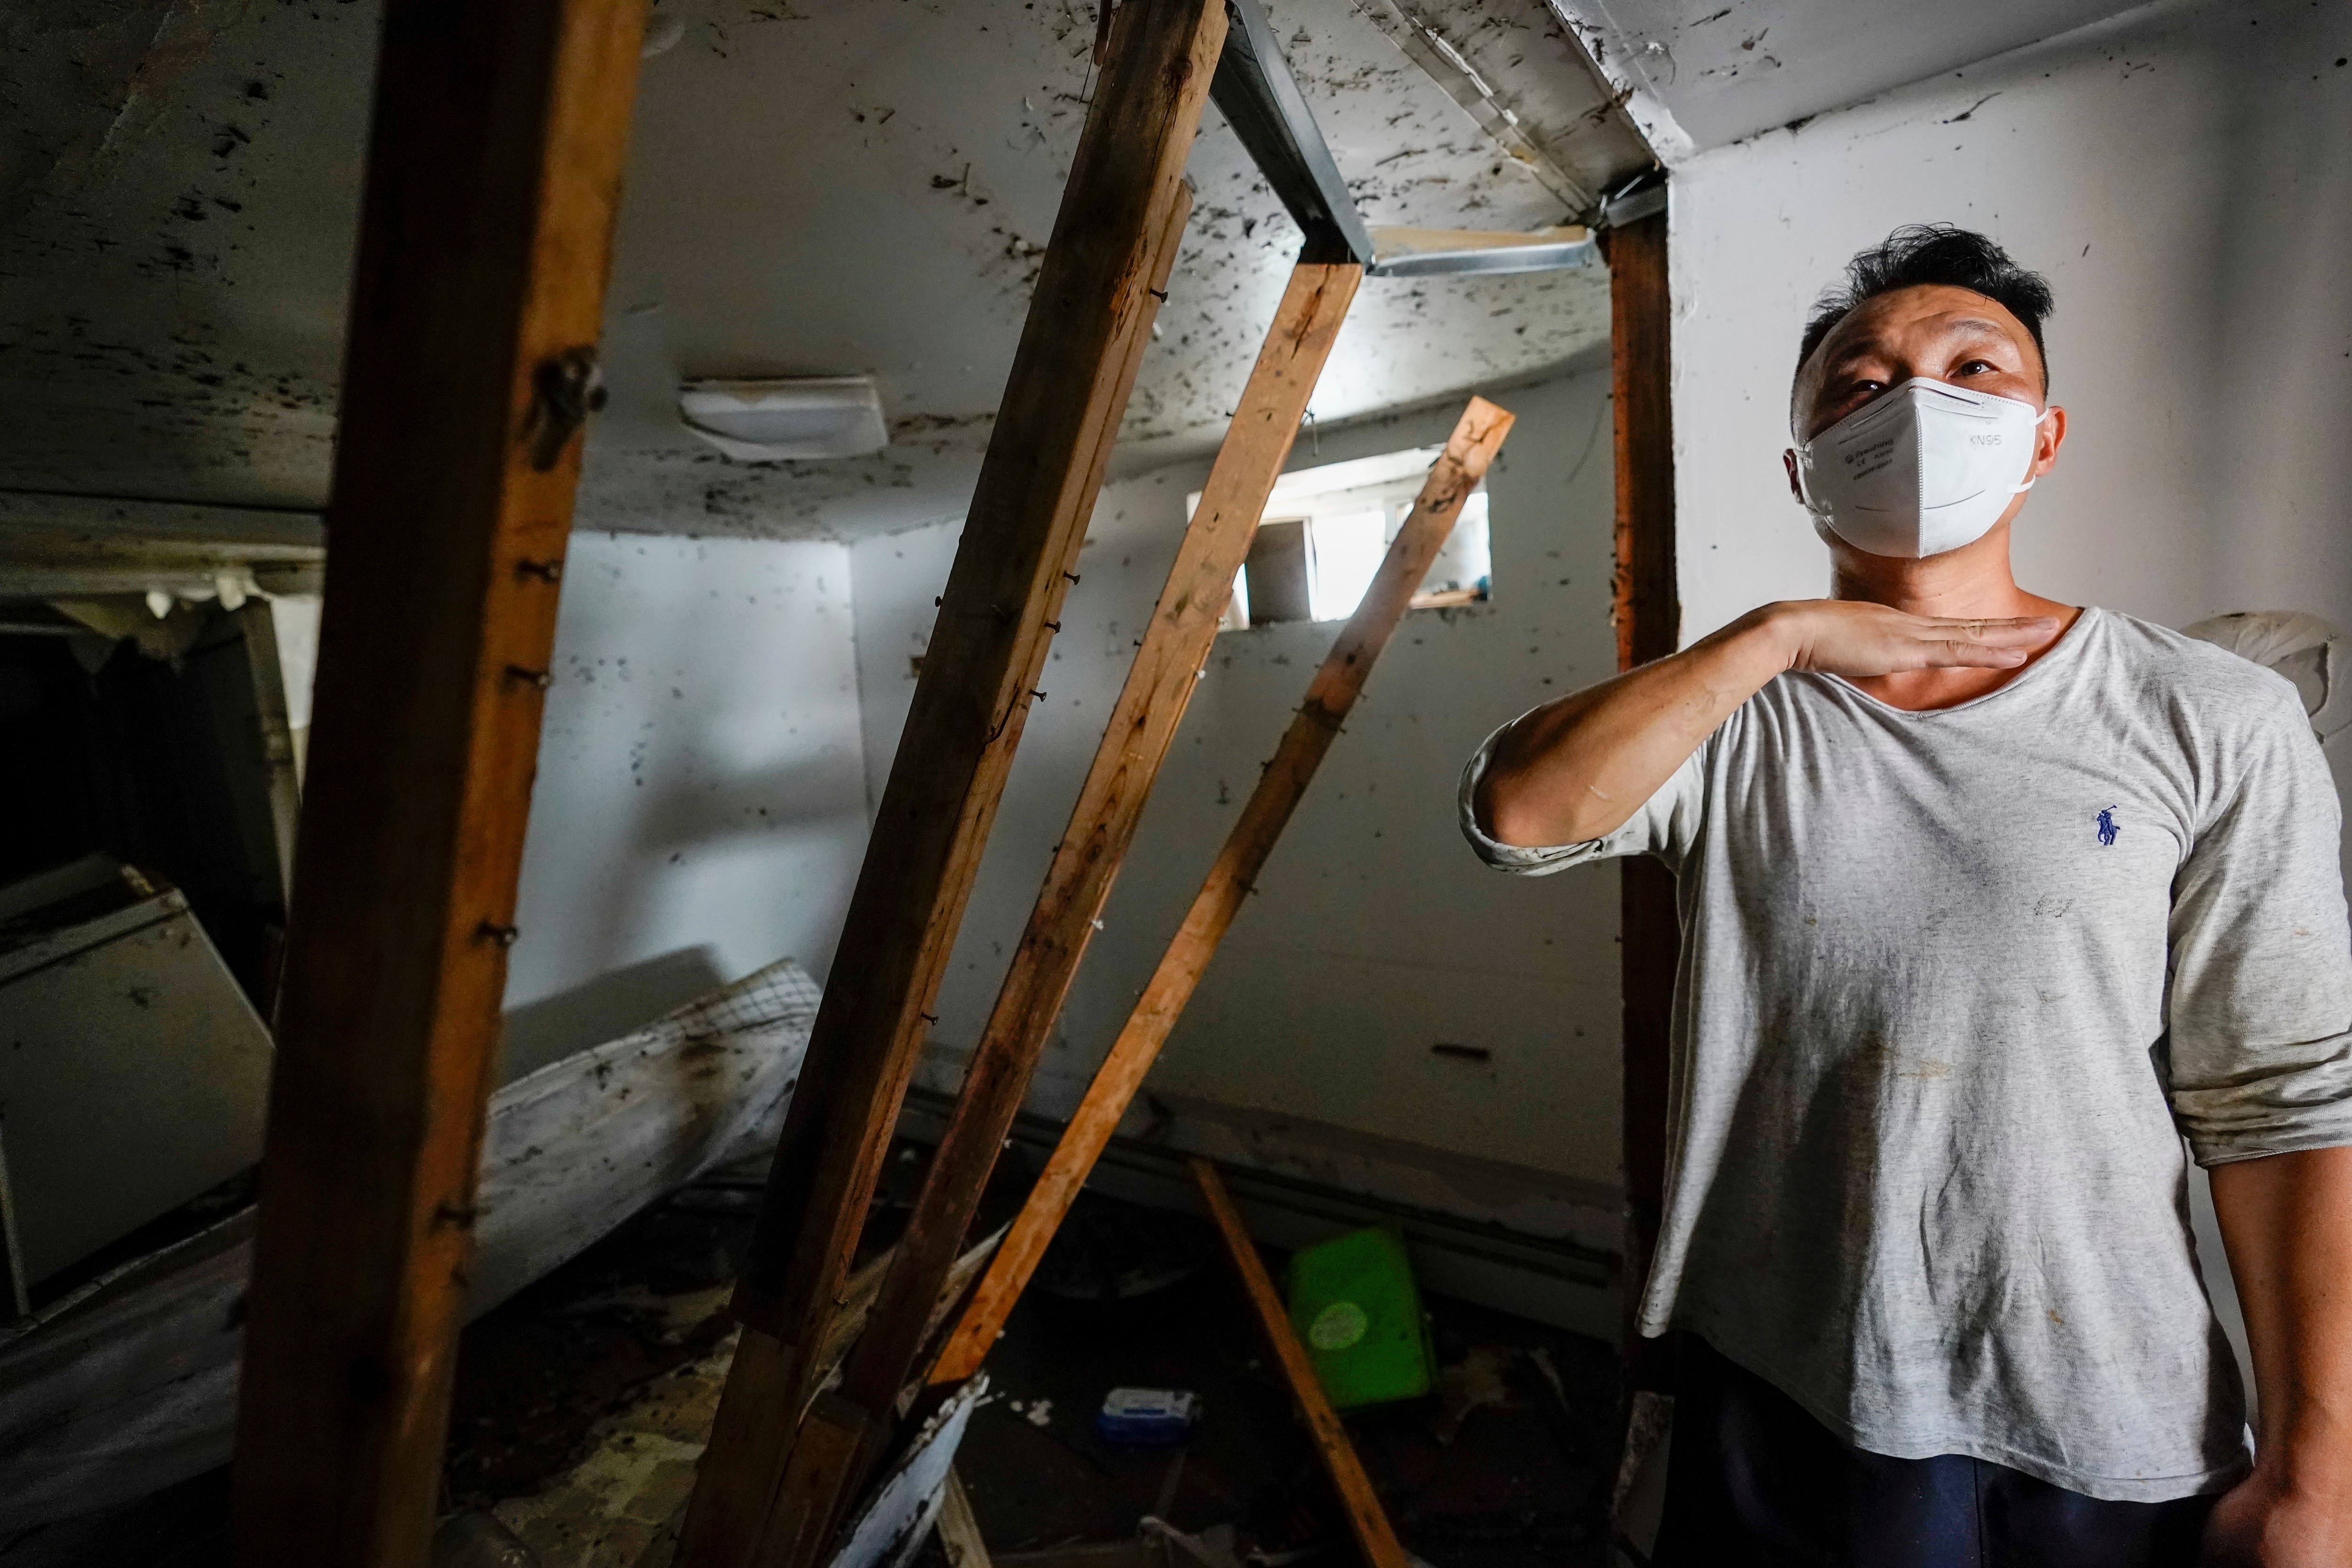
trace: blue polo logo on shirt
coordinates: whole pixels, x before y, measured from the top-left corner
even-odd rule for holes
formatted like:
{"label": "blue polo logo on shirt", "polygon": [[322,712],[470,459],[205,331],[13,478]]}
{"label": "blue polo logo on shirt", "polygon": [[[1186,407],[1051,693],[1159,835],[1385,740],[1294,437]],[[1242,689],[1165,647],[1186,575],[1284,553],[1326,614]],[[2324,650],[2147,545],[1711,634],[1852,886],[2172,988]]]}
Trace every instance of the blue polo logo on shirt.
{"label": "blue polo logo on shirt", "polygon": [[2121,826],[2115,820],[2116,806],[2111,806],[2097,813],[2096,828],[2099,840],[2103,847],[2113,847],[2119,834]]}

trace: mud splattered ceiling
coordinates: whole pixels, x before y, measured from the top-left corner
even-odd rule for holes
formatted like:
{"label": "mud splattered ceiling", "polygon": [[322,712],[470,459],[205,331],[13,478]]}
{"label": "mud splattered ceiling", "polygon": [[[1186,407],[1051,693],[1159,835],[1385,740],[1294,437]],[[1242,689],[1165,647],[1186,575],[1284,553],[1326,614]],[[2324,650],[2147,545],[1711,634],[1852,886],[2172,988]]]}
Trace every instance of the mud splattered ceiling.
{"label": "mud splattered ceiling", "polygon": [[[593,433],[582,523],[647,531],[848,535],[952,516],[971,486],[1085,110],[1093,12],[1075,0],[669,0],[658,7],[643,79],[606,338],[612,405]],[[47,0],[0,18],[0,488],[311,508],[325,500],[341,321],[363,148],[374,5],[271,0]],[[1563,220],[1563,201],[1489,142],[1470,114],[1349,0],[1274,0],[1272,18],[1369,222],[1519,229]],[[1297,248],[1296,230],[1213,110],[1190,167],[1201,196],[1121,439],[1124,469],[1212,446]],[[1606,336],[1606,279],[1598,269],[1501,279],[1368,282],[1314,406],[1327,422],[1524,377],[1596,350]],[[1563,165],[1589,185],[1643,160],[1561,27],[1537,0],[1494,0],[1426,14]],[[732,463],[685,435],[674,414],[677,384],[694,377],[873,374],[892,424],[893,447],[870,460],[772,467]]]}
{"label": "mud splattered ceiling", "polygon": [[1893,0],[1558,0],[1597,51],[1655,98],[1699,150],[1805,119],[2049,37],[2129,8],[2137,0],[1972,0],[1965,5]]}

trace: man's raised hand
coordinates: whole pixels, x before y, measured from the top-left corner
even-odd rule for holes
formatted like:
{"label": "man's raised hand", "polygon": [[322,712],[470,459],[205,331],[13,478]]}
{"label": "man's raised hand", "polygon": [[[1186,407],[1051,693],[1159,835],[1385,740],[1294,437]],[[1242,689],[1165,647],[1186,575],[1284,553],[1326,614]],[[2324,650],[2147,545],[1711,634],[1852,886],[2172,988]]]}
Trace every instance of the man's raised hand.
{"label": "man's raised hand", "polygon": [[1787,651],[1787,668],[1831,674],[1856,679],[1935,668],[2014,668],[2057,636],[2063,625],[2058,616],[2042,616],[1997,619],[1937,617],[1916,615],[1866,601],[1822,599],[1782,602],[1764,606],[1744,618],[1772,630]]}
{"label": "man's raised hand", "polygon": [[[1522,717],[1500,735],[1474,803],[1485,829],[1505,845],[1553,846],[1591,841],[1622,826],[1736,707],[1785,670],[1814,671],[1861,680],[1932,669],[2015,669],[2063,631],[2062,617],[1943,618],[1907,613],[1866,600],[1806,600],[1763,605],[1680,652],[1557,700]],[[1910,702],[1895,694],[1898,706],[1940,706],[1937,701]]]}

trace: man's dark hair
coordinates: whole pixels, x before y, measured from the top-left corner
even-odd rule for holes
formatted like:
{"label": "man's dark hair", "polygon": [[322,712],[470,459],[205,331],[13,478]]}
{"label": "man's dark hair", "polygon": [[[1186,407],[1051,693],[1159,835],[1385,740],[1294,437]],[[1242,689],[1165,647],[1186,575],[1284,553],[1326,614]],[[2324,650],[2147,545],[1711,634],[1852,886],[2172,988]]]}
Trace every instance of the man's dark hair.
{"label": "man's dark hair", "polygon": [[1943,223],[1898,227],[1884,242],[1854,256],[1846,267],[1843,283],[1824,292],[1816,302],[1801,341],[1800,370],[1835,326],[1856,308],[1871,299],[1900,289],[1920,286],[1951,286],[1971,290],[1998,301],[2026,327],[2043,363],[2043,384],[2049,382],[2042,323],[2053,309],[2053,291],[2043,276],[2018,266],[2002,247],[1984,235]]}

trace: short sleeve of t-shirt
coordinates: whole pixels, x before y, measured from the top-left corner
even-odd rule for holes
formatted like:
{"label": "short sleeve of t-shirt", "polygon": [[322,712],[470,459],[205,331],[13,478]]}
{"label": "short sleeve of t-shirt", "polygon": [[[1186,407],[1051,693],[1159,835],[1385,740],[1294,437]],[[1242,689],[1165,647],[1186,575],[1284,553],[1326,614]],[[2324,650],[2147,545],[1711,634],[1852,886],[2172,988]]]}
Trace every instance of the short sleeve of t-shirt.
{"label": "short sleeve of t-shirt", "polygon": [[1699,834],[1706,763],[1725,731],[1721,728],[1697,749],[1625,824],[1601,838],[1575,844],[1544,847],[1514,846],[1495,839],[1479,819],[1475,803],[1476,792],[1500,736],[1512,726],[1507,723],[1489,735],[1464,767],[1456,801],[1461,829],[1475,852],[1489,866],[1517,875],[1546,875],[1594,860],[1651,853],[1676,868]]}

